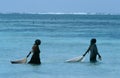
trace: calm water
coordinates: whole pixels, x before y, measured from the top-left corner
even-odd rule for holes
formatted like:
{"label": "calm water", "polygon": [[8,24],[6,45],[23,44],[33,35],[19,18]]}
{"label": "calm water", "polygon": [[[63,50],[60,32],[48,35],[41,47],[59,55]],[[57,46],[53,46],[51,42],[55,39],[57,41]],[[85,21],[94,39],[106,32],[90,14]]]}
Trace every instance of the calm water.
{"label": "calm water", "polygon": [[[54,14],[4,14],[0,14],[0,39],[1,43],[0,50],[0,78],[114,78],[119,78],[120,70],[120,59],[119,61],[120,53],[120,16],[118,15],[90,15],[58,14],[60,15]],[[97,40],[97,44],[99,52],[101,55],[103,60],[98,62],[99,63],[93,64],[89,63],[89,54],[87,54],[85,59],[83,62],[75,63],[66,63],[65,60],[74,57],[81,55],[85,52],[89,45],[89,42],[91,38],[96,38]],[[42,64],[40,65],[18,64],[12,64],[11,65],[10,60],[14,60],[24,58],[29,52],[30,51],[35,39],[41,39],[42,43],[40,47],[41,51],[41,58]],[[30,58],[29,56],[28,60],[28,62]]]}

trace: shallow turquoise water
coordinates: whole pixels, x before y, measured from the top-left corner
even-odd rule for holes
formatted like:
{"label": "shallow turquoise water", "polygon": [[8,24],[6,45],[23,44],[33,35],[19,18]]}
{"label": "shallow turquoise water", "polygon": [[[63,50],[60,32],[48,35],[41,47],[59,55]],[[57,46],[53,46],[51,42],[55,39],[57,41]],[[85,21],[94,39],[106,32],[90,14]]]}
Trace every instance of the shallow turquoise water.
{"label": "shallow turquoise water", "polygon": [[[87,78],[91,77],[92,78],[118,78],[120,73],[120,69],[119,67],[120,63],[119,59],[120,53],[119,54],[120,48],[119,49],[120,43],[120,16],[112,15],[48,15],[50,14],[42,15],[44,14],[36,15],[21,15],[11,14],[13,15],[8,14],[4,15],[0,14],[0,34],[1,38],[0,39],[1,43],[0,50],[1,57],[0,58],[0,78],[53,78]],[[81,55],[85,52],[89,45],[89,42],[91,38],[95,38],[97,39],[97,43],[98,49],[101,55],[103,60],[98,62],[99,63],[93,64],[89,63],[89,54],[86,55],[84,62],[80,63],[66,63],[65,60]],[[12,64],[11,65],[10,60],[20,59],[26,57],[26,56],[29,52],[30,51],[35,39],[39,39],[37,38],[41,39],[42,43],[40,47],[41,51],[41,58],[42,64],[40,65],[18,64]],[[30,58],[29,56],[28,60],[28,62]]]}

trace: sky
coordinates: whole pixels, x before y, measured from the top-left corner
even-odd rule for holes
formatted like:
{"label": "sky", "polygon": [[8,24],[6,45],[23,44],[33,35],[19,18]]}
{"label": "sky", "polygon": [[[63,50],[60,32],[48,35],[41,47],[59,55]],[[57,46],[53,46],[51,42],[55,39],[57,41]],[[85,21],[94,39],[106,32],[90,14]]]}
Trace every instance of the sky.
{"label": "sky", "polygon": [[101,13],[120,14],[120,0],[0,0],[0,13]]}

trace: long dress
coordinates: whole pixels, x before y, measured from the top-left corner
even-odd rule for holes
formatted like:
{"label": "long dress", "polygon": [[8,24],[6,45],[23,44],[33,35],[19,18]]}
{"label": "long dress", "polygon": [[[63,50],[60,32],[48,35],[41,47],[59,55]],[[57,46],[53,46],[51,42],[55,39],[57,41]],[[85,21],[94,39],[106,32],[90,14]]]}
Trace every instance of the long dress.
{"label": "long dress", "polygon": [[38,45],[34,45],[32,48],[33,52],[33,54],[30,61],[27,63],[34,64],[41,64],[40,57],[39,53],[40,55],[40,50]]}

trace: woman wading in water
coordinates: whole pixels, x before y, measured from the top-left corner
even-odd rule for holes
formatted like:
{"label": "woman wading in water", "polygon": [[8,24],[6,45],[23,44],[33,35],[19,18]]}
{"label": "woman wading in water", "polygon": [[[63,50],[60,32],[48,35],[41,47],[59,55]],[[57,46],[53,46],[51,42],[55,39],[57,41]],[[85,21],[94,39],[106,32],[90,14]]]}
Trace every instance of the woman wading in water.
{"label": "woman wading in water", "polygon": [[42,42],[38,39],[36,40],[35,41],[35,42],[32,48],[32,52],[31,50],[30,52],[27,56],[28,58],[30,54],[33,53],[33,54],[29,62],[27,63],[32,64],[41,64],[40,55],[39,56],[40,52],[39,46],[41,43]]}
{"label": "woman wading in water", "polygon": [[98,54],[98,56],[101,61],[101,56],[98,51],[96,44],[96,39],[94,37],[92,40],[91,38],[90,45],[84,55],[83,53],[83,57],[84,56],[90,51],[90,62],[94,62],[92,63],[97,62],[96,58]]}

